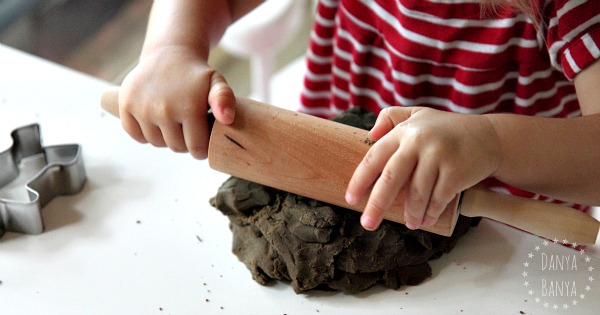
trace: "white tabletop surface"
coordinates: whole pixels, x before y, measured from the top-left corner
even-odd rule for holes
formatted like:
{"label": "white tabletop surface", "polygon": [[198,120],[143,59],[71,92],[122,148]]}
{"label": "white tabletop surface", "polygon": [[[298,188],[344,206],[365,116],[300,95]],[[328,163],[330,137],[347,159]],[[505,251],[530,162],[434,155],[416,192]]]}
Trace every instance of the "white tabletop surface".
{"label": "white tabletop surface", "polygon": [[[598,314],[600,309],[600,259],[553,243],[544,246],[542,239],[487,220],[469,232],[452,252],[432,262],[433,276],[420,285],[401,289],[397,291],[376,287],[356,296],[327,292],[296,295],[287,283],[261,286],[253,281],[250,273],[231,252],[231,235],[226,218],[207,203],[227,176],[209,169],[206,161],[197,161],[189,156],[138,144],[126,136],[117,119],[103,113],[99,107],[100,94],[109,84],[0,45],[0,151],[11,146],[9,134],[14,128],[36,122],[41,124],[43,141],[46,145],[76,143],[82,144],[88,180],[84,190],[76,196],[58,197],[42,210],[47,231],[39,235],[26,235],[10,232],[0,239],[0,314],[368,314]],[[568,261],[558,270],[558,260]],[[558,282],[564,291],[558,293]]]}

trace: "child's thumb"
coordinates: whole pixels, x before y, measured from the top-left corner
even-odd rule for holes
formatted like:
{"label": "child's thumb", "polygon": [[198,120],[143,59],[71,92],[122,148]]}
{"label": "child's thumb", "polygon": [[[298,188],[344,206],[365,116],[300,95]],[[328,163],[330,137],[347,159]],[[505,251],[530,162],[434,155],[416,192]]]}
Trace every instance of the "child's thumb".
{"label": "child's thumb", "polygon": [[224,78],[220,73],[214,71],[211,76],[210,81],[210,87],[208,97],[208,102],[212,110],[216,120],[223,124],[229,124],[233,122],[235,114],[235,109],[236,99],[233,91]]}
{"label": "child's thumb", "polygon": [[412,114],[415,108],[411,107],[388,107],[381,110],[378,116],[374,127],[370,130],[369,135],[369,139],[374,142],[377,141],[386,134],[392,130],[393,130],[396,125],[403,122],[408,119]]}

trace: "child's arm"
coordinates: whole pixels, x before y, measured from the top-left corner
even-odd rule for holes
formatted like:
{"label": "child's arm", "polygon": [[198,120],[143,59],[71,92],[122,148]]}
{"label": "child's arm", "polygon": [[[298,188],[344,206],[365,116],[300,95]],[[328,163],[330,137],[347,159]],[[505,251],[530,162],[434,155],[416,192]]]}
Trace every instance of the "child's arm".
{"label": "child's arm", "polygon": [[583,116],[578,118],[562,119],[541,118],[507,115],[489,115],[501,141],[503,162],[493,176],[517,187],[554,198],[583,204],[600,205],[600,60],[580,73],[575,79],[575,85]]}
{"label": "child's arm", "polygon": [[121,120],[124,128],[135,140],[144,143],[148,142],[156,146],[167,146],[176,152],[190,152],[196,158],[206,158],[209,132],[206,118],[208,107],[212,107],[216,120],[226,124],[233,122],[235,106],[235,96],[223,77],[207,64],[210,50],[216,45],[228,25],[248,12],[263,1],[257,0],[229,0],[225,1],[203,0],[155,0],[153,5],[147,32],[139,63],[123,82],[119,98]]}
{"label": "child's arm", "polygon": [[578,97],[584,116],[577,118],[545,118],[506,114],[472,115],[456,114],[421,108],[391,108],[382,112],[369,136],[375,143],[355,172],[349,184],[346,200],[354,204],[363,197],[369,187],[374,187],[361,220],[366,229],[375,229],[382,219],[383,213],[389,206],[401,187],[406,186],[409,195],[406,201],[405,219],[409,228],[433,225],[449,201],[459,192],[474,185],[489,176],[493,176],[513,186],[562,200],[593,205],[600,205],[600,88],[600,61],[578,74],[575,81]]}

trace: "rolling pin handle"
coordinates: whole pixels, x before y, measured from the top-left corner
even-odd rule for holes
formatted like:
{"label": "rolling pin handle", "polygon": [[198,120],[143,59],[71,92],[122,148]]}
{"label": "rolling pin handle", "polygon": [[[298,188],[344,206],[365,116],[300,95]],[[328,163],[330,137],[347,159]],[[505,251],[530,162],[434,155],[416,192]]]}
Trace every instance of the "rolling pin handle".
{"label": "rolling pin handle", "polygon": [[599,244],[600,221],[585,213],[572,208],[557,204],[526,198],[501,194],[490,191],[480,185],[468,189],[463,192],[463,198],[460,210],[461,214],[470,217],[483,216],[507,224],[547,239],[566,239],[570,242],[584,245]]}
{"label": "rolling pin handle", "polygon": [[119,100],[118,102],[119,95],[119,91],[118,87],[113,89],[107,90],[103,92],[101,99],[101,107],[106,111],[116,117],[119,117]]}

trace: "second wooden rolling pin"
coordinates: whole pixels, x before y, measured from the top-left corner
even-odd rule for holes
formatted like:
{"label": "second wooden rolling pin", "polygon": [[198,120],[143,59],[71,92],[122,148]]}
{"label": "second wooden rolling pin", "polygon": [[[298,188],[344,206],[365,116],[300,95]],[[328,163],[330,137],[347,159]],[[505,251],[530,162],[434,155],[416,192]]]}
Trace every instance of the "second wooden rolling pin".
{"label": "second wooden rolling pin", "polygon": [[[210,167],[230,175],[353,210],[363,211],[367,197],[361,204],[353,206],[346,203],[344,197],[346,188],[355,169],[370,147],[367,131],[308,115],[283,109],[255,101],[240,98],[237,103],[235,120],[230,126],[215,122],[210,137],[208,157]],[[571,243],[584,244],[596,244],[599,234],[600,222],[586,214],[571,208],[545,202],[499,194],[477,186],[461,193],[450,203],[435,225],[424,230],[447,236],[452,234],[459,214],[471,217],[487,217],[549,239],[567,240]],[[401,191],[392,206],[386,213],[385,218],[392,221],[403,223],[405,191]],[[102,108],[118,117],[118,91],[107,91],[102,98]]]}

